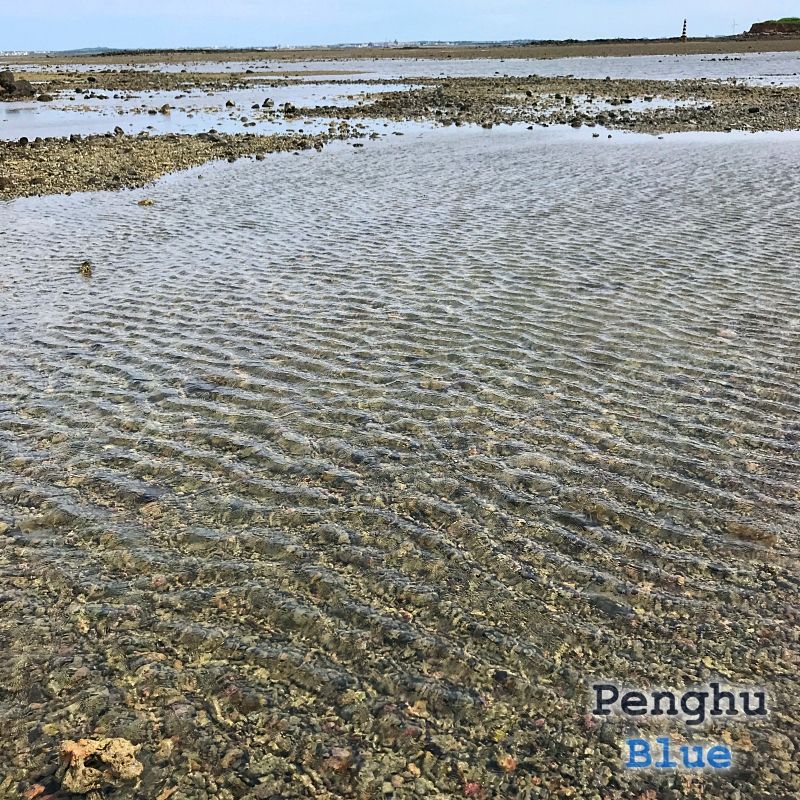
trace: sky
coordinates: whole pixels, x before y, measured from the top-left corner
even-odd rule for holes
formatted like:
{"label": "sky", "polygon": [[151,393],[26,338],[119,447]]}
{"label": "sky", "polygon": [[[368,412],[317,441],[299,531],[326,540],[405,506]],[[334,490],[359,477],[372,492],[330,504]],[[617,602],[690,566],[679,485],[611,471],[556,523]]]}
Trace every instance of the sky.
{"label": "sky", "polygon": [[258,46],[430,40],[480,40],[645,37],[679,36],[684,18],[688,18],[690,36],[726,35],[748,29],[754,21],[787,16],[800,16],[800,0],[287,0],[69,0],[0,0],[0,50],[54,50],[101,46],[131,48],[173,48],[197,46]]}

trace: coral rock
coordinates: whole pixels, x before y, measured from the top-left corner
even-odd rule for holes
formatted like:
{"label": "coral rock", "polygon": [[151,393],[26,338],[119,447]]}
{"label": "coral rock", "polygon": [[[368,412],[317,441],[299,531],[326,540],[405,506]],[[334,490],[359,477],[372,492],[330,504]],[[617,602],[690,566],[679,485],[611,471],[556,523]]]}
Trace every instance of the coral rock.
{"label": "coral rock", "polygon": [[143,766],[136,758],[137,747],[129,741],[121,738],[102,738],[100,739],[81,739],[77,741],[68,740],[62,743],[59,754],[61,763],[59,772],[62,788],[69,792],[81,794],[110,787],[116,787],[124,783],[136,780],[143,770]]}

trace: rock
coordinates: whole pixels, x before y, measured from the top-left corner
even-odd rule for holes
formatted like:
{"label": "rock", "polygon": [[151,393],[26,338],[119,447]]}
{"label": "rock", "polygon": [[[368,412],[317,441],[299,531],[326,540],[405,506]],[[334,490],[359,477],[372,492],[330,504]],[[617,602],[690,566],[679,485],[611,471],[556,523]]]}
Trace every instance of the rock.
{"label": "rock", "polygon": [[745,521],[731,520],[725,524],[726,532],[735,537],[742,540],[760,542],[767,544],[776,544],[778,540],[777,534],[772,531],[765,525]]}
{"label": "rock", "polygon": [[516,758],[509,754],[502,754],[497,757],[497,763],[503,771],[509,774],[514,772],[517,769],[518,763]]}
{"label": "rock", "polygon": [[213,131],[208,131],[210,132],[198,134],[198,138],[202,140],[209,141],[213,143],[222,143],[224,140],[220,135]]}
{"label": "rock", "polygon": [[225,105],[229,108],[235,107],[235,102],[231,100],[227,100]]}
{"label": "rock", "polygon": [[93,268],[90,261],[86,260],[82,262],[79,268],[79,274],[84,277],[91,277],[93,273]]}
{"label": "rock", "polygon": [[0,72],[0,87],[9,90],[14,84],[14,76],[13,72],[7,70]]}
{"label": "rock", "polygon": [[143,766],[136,758],[137,747],[124,738],[102,738],[100,739],[81,739],[77,741],[68,740],[62,743],[59,753],[60,765],[57,775],[65,791],[80,794],[112,788],[116,788],[127,782],[135,781],[142,774]]}
{"label": "rock", "polygon": [[349,749],[338,747],[333,747],[331,751],[330,757],[326,759],[323,766],[328,770],[340,773],[344,773],[348,771],[353,762],[353,752]]}
{"label": "rock", "polygon": [[161,106],[159,110],[161,114],[169,114],[171,111],[171,106],[167,103],[165,103],[165,104]]}
{"label": "rock", "polygon": [[140,206],[153,206],[156,202],[149,198],[146,198],[139,200],[137,204]]}
{"label": "rock", "polygon": [[37,100],[41,102],[52,102],[54,98],[53,97],[53,96],[45,93],[38,95]]}
{"label": "rock", "polygon": [[24,79],[20,79],[13,82],[13,87],[10,93],[15,97],[32,97],[34,94],[34,90],[32,84],[28,81]]}
{"label": "rock", "polygon": [[113,130],[114,135],[118,137],[120,136],[124,136],[124,129],[119,126],[115,126],[114,131]]}

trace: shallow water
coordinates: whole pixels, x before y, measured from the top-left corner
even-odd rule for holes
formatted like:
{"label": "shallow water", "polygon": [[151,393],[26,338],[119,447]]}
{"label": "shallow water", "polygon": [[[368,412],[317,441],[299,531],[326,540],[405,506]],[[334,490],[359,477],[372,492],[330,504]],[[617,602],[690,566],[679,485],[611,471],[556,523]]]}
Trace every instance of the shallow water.
{"label": "shallow water", "polygon": [[[620,751],[582,722],[586,676],[603,674],[630,685],[691,685],[714,676],[767,686],[782,715],[738,741],[740,790],[748,797],[784,795],[797,776],[770,742],[800,711],[796,690],[800,441],[800,280],[793,170],[800,152],[797,137],[588,137],[517,130],[434,130],[351,148],[206,167],[169,178],[144,191],[20,200],[0,206],[0,520],[10,525],[0,555],[0,635],[10,656],[0,667],[0,728],[13,775],[47,769],[59,738],[100,731],[143,743],[146,797],[173,783],[210,797],[263,783],[280,796],[302,795],[301,772],[333,791],[371,791],[395,773],[414,788],[417,763],[431,788],[456,797],[472,779],[493,797],[530,796],[530,775],[544,775],[554,791],[608,781]],[[521,766],[511,775],[495,768],[499,752],[514,752]],[[338,767],[332,746],[357,754],[358,770]],[[85,257],[95,264],[90,280],[76,272]]]}
{"label": "shallow water", "polygon": [[[307,132],[318,132],[327,128],[329,120],[309,120],[276,116],[261,107],[265,99],[272,99],[275,112],[286,102],[302,108],[327,105],[340,107],[371,103],[371,95],[383,91],[402,91],[406,85],[350,84],[345,86],[329,84],[303,85],[259,87],[212,92],[196,89],[178,92],[152,91],[116,93],[99,91],[100,97],[61,93],[52,103],[32,102],[0,103],[0,139],[15,140],[23,136],[31,140],[37,137],[104,134],[119,126],[129,135],[147,131],[153,134],[191,134],[214,129],[221,132],[270,134],[301,129]],[[172,107],[168,114],[157,113],[165,103]],[[236,104],[233,108],[225,106],[228,100]]]}

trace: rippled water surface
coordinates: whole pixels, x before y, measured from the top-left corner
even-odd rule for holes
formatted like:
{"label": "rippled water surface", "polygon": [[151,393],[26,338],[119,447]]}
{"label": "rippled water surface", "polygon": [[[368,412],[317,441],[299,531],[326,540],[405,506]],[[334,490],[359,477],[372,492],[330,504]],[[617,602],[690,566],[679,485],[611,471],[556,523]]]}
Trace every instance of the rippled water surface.
{"label": "rippled water surface", "polygon": [[[782,715],[736,739],[743,797],[786,796],[798,776],[785,742],[797,713],[798,479],[800,472],[800,291],[796,138],[617,137],[601,141],[510,131],[432,131],[353,148],[213,166],[171,177],[146,191],[22,200],[0,206],[0,519],[6,528],[0,553],[0,635],[6,649],[0,719],[11,771],[45,772],[59,738],[100,731],[142,743],[147,797],[176,782],[193,796],[243,796],[262,784],[279,797],[304,793],[299,775],[334,792],[376,791],[394,774],[398,796],[463,796],[474,782],[486,796],[571,796],[613,793],[620,740],[605,740],[582,716],[585,677],[601,673],[632,685],[687,685],[714,676],[767,686]],[[86,257],[95,265],[89,280],[76,271]],[[507,752],[520,766],[498,768]]]}

